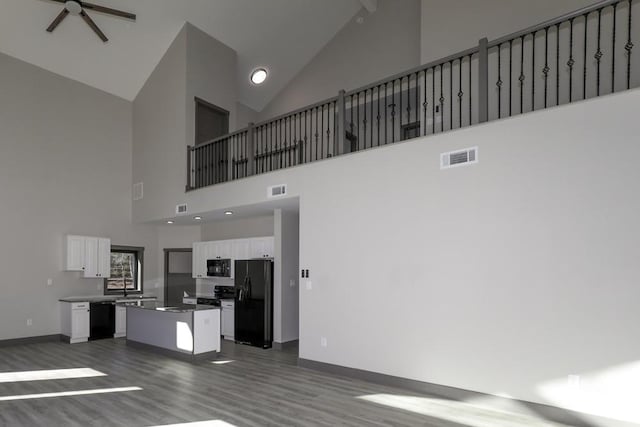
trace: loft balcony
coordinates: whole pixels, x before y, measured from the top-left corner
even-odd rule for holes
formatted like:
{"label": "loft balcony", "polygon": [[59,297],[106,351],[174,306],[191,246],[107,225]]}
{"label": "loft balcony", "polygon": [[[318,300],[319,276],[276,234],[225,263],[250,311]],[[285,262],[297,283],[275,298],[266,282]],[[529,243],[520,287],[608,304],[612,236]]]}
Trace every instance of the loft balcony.
{"label": "loft balcony", "polygon": [[333,97],[266,121],[249,125],[245,128],[199,145],[188,147],[186,191],[189,191],[374,148],[546,109],[631,89],[640,86],[640,53],[636,53],[635,46],[640,45],[640,33],[633,24],[633,2],[628,0],[607,0],[495,40],[481,39],[477,45],[463,51],[356,89],[340,92]]}

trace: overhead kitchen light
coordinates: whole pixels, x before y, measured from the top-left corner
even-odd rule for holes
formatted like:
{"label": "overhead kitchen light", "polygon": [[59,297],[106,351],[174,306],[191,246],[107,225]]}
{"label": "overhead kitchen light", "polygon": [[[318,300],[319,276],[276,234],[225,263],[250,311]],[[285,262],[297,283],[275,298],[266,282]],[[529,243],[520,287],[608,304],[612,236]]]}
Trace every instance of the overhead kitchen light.
{"label": "overhead kitchen light", "polygon": [[254,70],[251,74],[250,78],[252,83],[258,85],[262,84],[266,79],[268,74],[265,68],[259,68]]}
{"label": "overhead kitchen light", "polygon": [[233,211],[227,211],[223,214],[228,215],[232,215],[234,214]]}
{"label": "overhead kitchen light", "polygon": [[174,224],[174,221],[169,220],[168,222],[167,220],[167,224]]}
{"label": "overhead kitchen light", "polygon": [[202,217],[200,216],[194,216],[194,217],[193,219],[197,221],[202,220]]}

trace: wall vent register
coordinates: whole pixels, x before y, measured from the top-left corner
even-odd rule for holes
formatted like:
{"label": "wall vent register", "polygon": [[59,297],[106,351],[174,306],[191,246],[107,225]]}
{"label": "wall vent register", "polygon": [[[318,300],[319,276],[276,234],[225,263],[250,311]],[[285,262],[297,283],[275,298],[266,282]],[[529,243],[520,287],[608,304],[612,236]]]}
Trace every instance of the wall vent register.
{"label": "wall vent register", "polygon": [[462,166],[474,164],[478,163],[478,147],[471,148],[444,153],[440,154],[440,168],[445,169]]}
{"label": "wall vent register", "polygon": [[176,214],[185,214],[188,212],[187,205],[188,204],[180,204],[176,206]]}
{"label": "wall vent register", "polygon": [[283,185],[279,185],[268,187],[267,194],[268,198],[281,197],[286,195],[287,193],[287,185],[285,184],[281,184]]}

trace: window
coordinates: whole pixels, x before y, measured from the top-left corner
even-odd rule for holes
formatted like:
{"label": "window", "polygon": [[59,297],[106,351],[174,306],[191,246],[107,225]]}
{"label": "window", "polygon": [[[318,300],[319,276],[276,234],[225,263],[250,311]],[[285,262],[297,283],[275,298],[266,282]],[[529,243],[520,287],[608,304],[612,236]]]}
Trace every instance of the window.
{"label": "window", "polygon": [[143,293],[143,260],[144,248],[117,246],[111,246],[111,263],[110,279],[105,279],[104,294],[124,294],[126,289],[126,293]]}

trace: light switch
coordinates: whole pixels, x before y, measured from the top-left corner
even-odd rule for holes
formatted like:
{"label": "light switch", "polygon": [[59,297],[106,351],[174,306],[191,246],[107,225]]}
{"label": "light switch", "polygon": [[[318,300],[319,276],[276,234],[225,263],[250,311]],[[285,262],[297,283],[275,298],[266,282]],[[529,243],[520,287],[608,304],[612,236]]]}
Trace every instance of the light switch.
{"label": "light switch", "polygon": [[312,283],[311,281],[307,281],[306,284],[307,291],[308,290],[312,290]]}
{"label": "light switch", "polygon": [[52,286],[53,284],[53,279],[49,278],[48,280],[47,278],[47,286]]}

